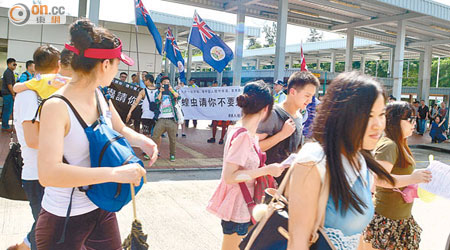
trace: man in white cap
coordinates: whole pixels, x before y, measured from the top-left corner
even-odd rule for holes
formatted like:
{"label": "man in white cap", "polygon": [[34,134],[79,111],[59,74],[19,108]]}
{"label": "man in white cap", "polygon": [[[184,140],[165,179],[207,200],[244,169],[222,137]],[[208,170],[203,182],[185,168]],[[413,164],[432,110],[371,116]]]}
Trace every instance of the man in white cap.
{"label": "man in white cap", "polygon": [[283,90],[286,84],[281,80],[277,80],[274,84],[274,93],[273,97],[274,99],[274,103],[277,104],[284,102],[286,99],[286,95]]}

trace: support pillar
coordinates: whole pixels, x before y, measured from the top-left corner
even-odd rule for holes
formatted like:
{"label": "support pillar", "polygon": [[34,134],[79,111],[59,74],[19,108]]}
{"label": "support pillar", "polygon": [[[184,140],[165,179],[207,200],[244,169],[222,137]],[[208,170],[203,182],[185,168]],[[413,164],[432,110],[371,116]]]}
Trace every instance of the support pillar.
{"label": "support pillar", "polygon": [[354,44],[354,29],[352,28],[348,28],[347,31],[346,54],[345,52],[345,71],[351,71],[352,69],[353,54]]}
{"label": "support pillar", "polygon": [[332,73],[336,72],[335,71],[336,56],[336,52],[331,52],[331,56],[330,71]]}
{"label": "support pillar", "polygon": [[289,64],[288,68],[290,69],[293,68],[293,57],[291,54],[289,57],[289,63],[288,66]]}
{"label": "support pillar", "polygon": [[222,85],[223,81],[223,72],[217,72],[217,81],[220,87]]}
{"label": "support pillar", "polygon": [[279,80],[283,80],[285,75],[285,51],[286,43],[287,25],[288,7],[289,1],[278,1],[278,7],[277,30],[277,35],[275,53],[275,64],[274,77],[274,81]]}
{"label": "support pillar", "polygon": [[395,49],[394,48],[390,48],[390,54],[388,68],[388,77],[392,77],[393,76],[394,60]]}
{"label": "support pillar", "polygon": [[422,90],[421,99],[424,100],[426,105],[429,105],[429,94],[430,90],[431,74],[432,51],[432,46],[430,45],[426,45],[425,47],[424,60],[423,76],[422,85]]}
{"label": "support pillar", "polygon": [[164,75],[168,76],[169,74],[169,60],[166,56],[165,60],[164,71]]}
{"label": "support pillar", "polygon": [[417,92],[417,96],[416,98],[419,102],[422,98],[422,84],[423,80],[424,62],[425,54],[424,52],[420,52],[419,61],[419,68],[418,77]]}
{"label": "support pillar", "polygon": [[87,9],[87,0],[79,0],[78,11],[78,17],[86,17]]}
{"label": "support pillar", "polygon": [[379,64],[379,60],[376,60],[376,66],[375,73],[375,77],[378,77],[378,70]]}
{"label": "support pillar", "polygon": [[89,17],[90,21],[96,25],[98,25],[99,21],[99,14],[100,4],[100,0],[90,0],[89,3]]}
{"label": "support pillar", "polygon": [[362,73],[366,73],[365,72],[366,59],[365,55],[362,55],[360,65],[360,70]]}
{"label": "support pillar", "polygon": [[235,51],[235,55],[233,65],[233,86],[240,86],[241,84],[242,67],[243,55],[243,50],[244,44],[243,46],[245,31],[245,18],[246,8],[242,6],[238,6],[237,15],[236,36]]}
{"label": "support pillar", "polygon": [[402,86],[403,71],[404,55],[405,40],[406,28],[406,20],[400,20],[397,24],[397,38],[395,50],[394,63],[394,67],[393,76],[394,80],[393,87],[393,96],[398,99],[396,100],[401,100]]}
{"label": "support pillar", "polygon": [[255,67],[256,70],[259,70],[260,68],[260,58],[256,58]]}
{"label": "support pillar", "polygon": [[319,57],[316,61],[316,69],[318,70],[322,69],[320,67],[320,64],[321,62]]}
{"label": "support pillar", "polygon": [[[186,78],[188,82],[191,78],[192,66],[192,45],[188,44],[188,48],[187,46],[188,52],[187,61],[186,74]],[[195,68],[194,69],[195,71]]]}

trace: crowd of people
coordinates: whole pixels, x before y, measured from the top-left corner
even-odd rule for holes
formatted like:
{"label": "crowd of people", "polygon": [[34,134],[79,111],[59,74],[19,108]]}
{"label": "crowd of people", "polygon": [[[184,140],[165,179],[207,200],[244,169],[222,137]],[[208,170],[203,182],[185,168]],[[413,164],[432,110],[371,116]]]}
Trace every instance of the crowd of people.
{"label": "crowd of people", "polygon": [[[318,211],[322,189],[328,194],[321,224],[324,234],[335,249],[419,249],[421,229],[411,214],[413,202],[403,200],[402,192],[416,184],[431,182],[432,176],[428,170],[415,170],[415,161],[407,142],[417,126],[418,133],[423,135],[426,129],[426,120],[432,120],[430,135],[435,142],[444,141],[441,136],[448,125],[445,103],[430,110],[422,100],[421,105],[387,99],[382,85],[373,78],[357,72],[345,72],[336,77],[320,100],[315,97],[320,83],[316,76],[306,70],[292,73],[286,84],[276,80],[273,91],[264,81],[248,82],[236,101],[242,112],[242,119],[232,126],[230,121],[212,121],[212,137],[206,142],[214,143],[218,125],[223,128],[219,144],[224,144],[223,165],[220,181],[205,209],[220,218],[223,231],[222,250],[236,250],[255,222],[243,192],[245,188],[252,196],[257,190],[256,179],[266,176],[275,177],[275,183],[287,183],[286,196],[289,206],[288,237],[268,249],[308,249],[314,243],[315,224],[321,215]],[[143,149],[149,168],[158,158],[162,135],[168,133],[170,160],[175,161],[178,126],[183,124],[175,108],[181,96],[176,91],[183,87],[198,88],[194,80],[172,87],[168,77],[141,72],[142,82],[138,75],[132,76],[132,84],[142,87],[124,122],[131,120],[133,112],[142,104],[141,125],[135,125],[134,130],[124,124],[110,99],[104,98],[100,88],[107,86],[117,74],[120,61],[130,66],[134,62],[121,52],[121,40],[108,30],[97,26],[85,19],[74,21],[70,28],[70,41],[62,52],[50,45],[41,45],[33,55],[33,61],[27,62],[27,71],[20,76],[21,83],[15,83],[14,71],[17,64],[14,59],[8,59],[2,87],[3,103],[2,130],[11,131],[8,121],[14,106],[14,123],[24,162],[22,176],[24,189],[28,197],[34,220],[32,228],[21,244],[16,244],[8,249],[122,249],[116,214],[99,208],[81,189],[75,188],[110,182],[139,184],[146,172],[140,164],[124,164],[118,167],[91,167],[89,144],[85,129],[97,125],[99,120],[125,137],[130,143]],[[40,99],[44,100],[39,116],[34,120]],[[119,78],[126,82],[128,75],[122,71]],[[296,153],[291,164],[282,163]],[[189,121],[184,121],[184,126],[189,127]],[[187,135],[182,127],[182,138]],[[274,228],[273,234],[280,233]]]}

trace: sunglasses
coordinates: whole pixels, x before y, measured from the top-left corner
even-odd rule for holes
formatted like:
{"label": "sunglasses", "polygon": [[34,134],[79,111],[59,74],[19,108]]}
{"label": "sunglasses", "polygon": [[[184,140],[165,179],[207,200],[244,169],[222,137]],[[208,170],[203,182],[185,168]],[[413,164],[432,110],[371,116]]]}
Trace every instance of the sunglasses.
{"label": "sunglasses", "polygon": [[14,62],[13,66],[17,66],[16,62],[15,64]]}
{"label": "sunglasses", "polygon": [[415,124],[416,122],[416,116],[412,116],[406,119],[403,120],[406,120],[412,124]]}

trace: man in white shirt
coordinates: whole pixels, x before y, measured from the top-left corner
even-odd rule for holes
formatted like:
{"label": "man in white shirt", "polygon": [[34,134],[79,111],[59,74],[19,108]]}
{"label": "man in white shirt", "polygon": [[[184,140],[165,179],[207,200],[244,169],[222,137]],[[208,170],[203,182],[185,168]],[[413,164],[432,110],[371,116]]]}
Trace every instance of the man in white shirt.
{"label": "man in white shirt", "polygon": [[21,153],[23,160],[22,180],[23,188],[27,196],[32,212],[34,220],[31,230],[25,238],[23,243],[11,249],[36,249],[35,236],[35,227],[41,208],[41,203],[44,192],[44,188],[40,184],[38,180],[38,172],[37,165],[39,121],[32,123],[32,121],[38,108],[38,98],[36,93],[30,89],[17,94],[14,103],[14,122],[18,140],[21,147]]}

